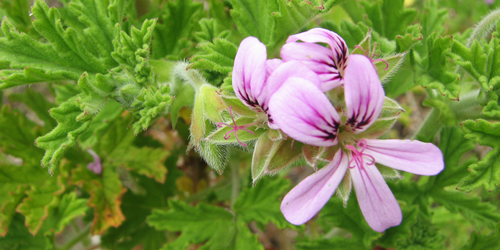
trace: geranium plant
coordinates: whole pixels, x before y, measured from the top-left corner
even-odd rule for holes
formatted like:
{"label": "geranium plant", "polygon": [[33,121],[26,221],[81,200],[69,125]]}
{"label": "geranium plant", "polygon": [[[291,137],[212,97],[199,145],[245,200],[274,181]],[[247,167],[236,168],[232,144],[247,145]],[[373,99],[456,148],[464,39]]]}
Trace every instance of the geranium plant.
{"label": "geranium plant", "polygon": [[500,220],[498,186],[500,182],[500,16],[499,1],[456,0],[109,0],[0,0],[1,25],[0,49],[0,249],[298,249],[500,249]]}

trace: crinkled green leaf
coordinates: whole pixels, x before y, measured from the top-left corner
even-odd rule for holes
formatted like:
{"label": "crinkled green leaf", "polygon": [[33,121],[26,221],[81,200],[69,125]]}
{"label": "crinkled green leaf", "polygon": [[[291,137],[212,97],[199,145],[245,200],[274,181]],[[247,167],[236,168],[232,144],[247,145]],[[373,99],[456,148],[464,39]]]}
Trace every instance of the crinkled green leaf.
{"label": "crinkled green leaf", "polygon": [[110,226],[117,227],[125,220],[125,218],[120,208],[121,200],[123,194],[126,190],[122,185],[118,174],[110,167],[103,167],[101,175],[95,174],[84,166],[80,166],[72,171],[71,179],[71,183],[83,187],[83,189],[91,195],[86,204],[94,209],[94,218],[92,228],[91,230],[92,234],[101,234],[107,230]]}
{"label": "crinkled green leaf", "polygon": [[0,250],[23,250],[27,249],[32,250],[48,250],[50,245],[47,238],[42,234],[38,234],[35,236],[31,235],[28,230],[24,224],[24,218],[18,214],[14,218],[9,230],[8,234],[4,237],[0,237]]}
{"label": "crinkled green leaf", "polygon": [[356,249],[360,250],[367,249],[371,249],[366,247],[360,242],[356,240],[339,237],[334,237],[330,239],[309,240],[303,239],[299,239],[295,247],[298,250],[349,250]]}
{"label": "crinkled green leaf", "polygon": [[230,35],[230,31],[228,30],[221,30],[220,25],[220,23],[215,19],[208,19],[204,18],[200,20],[199,24],[201,28],[201,31],[197,32],[195,32],[194,36],[198,41],[199,42],[211,42],[216,38],[223,38],[227,39]]}
{"label": "crinkled green leaf", "polygon": [[467,175],[467,166],[471,163],[471,159],[464,162],[460,161],[462,156],[475,147],[475,145],[472,140],[469,140],[464,137],[464,133],[457,127],[444,127],[441,132],[439,147],[443,155],[445,166],[444,170],[436,176],[429,177],[428,183],[425,186],[430,190],[440,191],[444,187],[451,185],[456,185],[461,178]]}
{"label": "crinkled green leaf", "polygon": [[352,233],[352,239],[361,242],[365,247],[369,247],[373,241],[381,237],[383,235],[372,230],[366,222],[359,208],[356,198],[351,194],[346,208],[343,205],[343,201],[339,199],[333,198],[325,205],[321,211],[319,219],[325,223],[328,223],[334,226],[345,229]]}
{"label": "crinkled green leaf", "polygon": [[86,131],[81,135],[79,137],[80,144],[82,145],[82,148],[92,148],[100,139],[110,126],[114,124],[113,121],[121,115],[123,111],[120,104],[116,102],[112,101],[108,101],[102,108],[99,112],[93,119],[87,131]]}
{"label": "crinkled green leaf", "polygon": [[461,192],[453,191],[443,191],[437,192],[433,192],[431,196],[436,202],[444,206],[452,212],[459,212],[465,217],[470,220],[473,224],[478,225],[485,225],[492,228],[500,221],[500,214],[497,210],[497,207],[489,203],[481,202],[481,199],[478,197],[471,197]]}
{"label": "crinkled green leaf", "polygon": [[168,55],[174,55],[179,53],[183,48],[180,43],[180,41],[185,40],[191,42],[192,36],[198,25],[198,22],[203,15],[203,4],[199,2],[194,2],[191,0],[176,0],[174,1],[169,1],[164,3],[164,9],[154,17],[159,16],[159,23],[154,31],[155,36],[152,47],[153,47],[152,57],[155,59],[159,59],[164,58]]}
{"label": "crinkled green leaf", "polygon": [[76,145],[77,141],[76,142],[77,137],[86,131],[90,125],[91,121],[90,120],[78,121],[77,118],[81,113],[80,107],[76,103],[76,97],[75,97],[57,107],[50,110],[51,115],[58,123],[57,127],[50,132],[36,139],[35,144],[46,151],[41,163],[43,167],[48,167],[49,172],[53,172],[59,163],[67,149]]}
{"label": "crinkled green leaf", "polygon": [[335,0],[321,1],[304,1],[300,0],[282,1],[273,0],[269,1],[257,0],[259,1],[239,0],[232,0],[233,10],[231,14],[238,28],[238,31],[244,36],[255,36],[270,49],[285,42],[289,35],[297,33],[315,16],[322,11],[327,11],[335,4],[340,2]]}
{"label": "crinkled green leaf", "polygon": [[404,34],[398,35],[396,37],[397,50],[398,52],[402,52],[410,50],[415,45],[419,43],[423,38],[421,31],[422,27],[421,26],[417,24],[418,25],[412,25],[407,27],[406,31]]}
{"label": "crinkled green leaf", "polygon": [[270,178],[265,178],[258,183],[253,187],[245,190],[240,194],[234,205],[234,210],[238,218],[248,223],[254,221],[264,224],[264,225],[271,222],[275,224],[280,228],[292,227],[292,225],[286,221],[279,208],[280,206],[282,193],[289,185],[289,181],[282,179],[271,180]]}
{"label": "crinkled green leaf", "polygon": [[59,202],[58,196],[59,196],[65,191],[65,186],[61,179],[61,174],[56,178],[50,179],[46,179],[46,182],[41,185],[33,185],[26,192],[27,197],[23,199],[21,204],[16,209],[16,211],[24,215],[26,219],[25,224],[33,235],[37,233],[41,226],[43,221],[49,216],[49,209],[56,207]]}
{"label": "crinkled green leaf", "polygon": [[399,241],[406,239],[411,236],[412,232],[411,228],[417,221],[417,217],[419,210],[417,206],[408,206],[402,209],[403,219],[400,225],[393,227],[387,229],[384,233],[382,237],[376,241],[378,245],[388,248],[396,246]]}
{"label": "crinkled green leaf", "polygon": [[199,248],[200,250],[207,249],[264,249],[257,240],[256,236],[252,235],[246,225],[241,220],[235,220],[234,215],[230,212],[221,207],[217,207],[201,203],[194,208],[180,201],[170,200],[169,203],[170,210],[155,210],[147,219],[148,224],[154,227],[158,230],[181,231],[181,235],[173,242],[166,244],[163,249],[185,249],[191,244],[205,243]]}
{"label": "crinkled green leaf", "polygon": [[495,249],[500,248],[500,242],[497,237],[500,237],[500,226],[497,225],[494,231],[488,235],[484,235],[477,232],[476,231],[472,232],[471,236],[468,242],[467,243],[461,250],[474,250],[491,249]]}
{"label": "crinkled green leaf", "polygon": [[88,208],[86,205],[87,199],[77,198],[76,193],[72,192],[62,196],[61,200],[57,207],[50,211],[49,216],[47,220],[43,226],[45,228],[49,228],[53,233],[57,234],[61,233],[64,229],[74,218],[79,217],[85,215]]}
{"label": "crinkled green leaf", "polygon": [[484,120],[471,121],[469,120],[462,123],[462,128],[465,133],[465,137],[469,139],[473,139],[478,143],[482,145],[493,147],[493,149],[489,152],[477,163],[470,165],[469,168],[470,174],[463,178],[461,180],[458,186],[459,189],[465,191],[470,191],[482,187],[489,191],[495,190],[500,181],[500,156],[500,123],[490,123]]}
{"label": "crinkled green leaf", "polygon": [[168,168],[168,175],[166,181],[162,183],[155,182],[143,176],[138,176],[137,186],[144,188],[144,193],[140,193],[136,194],[132,192],[128,192],[124,195],[121,207],[124,215],[126,219],[123,224],[116,228],[110,228],[105,235],[101,238],[103,247],[113,249],[132,249],[136,246],[141,244],[144,249],[160,249],[162,245],[166,242],[166,237],[164,232],[158,231],[146,224],[146,217],[151,214],[153,208],[163,208],[167,207],[168,199],[176,194],[176,179],[183,175],[182,171],[178,170],[176,166],[178,159],[176,155],[181,152],[175,152],[165,160],[165,164]]}
{"label": "crinkled green leaf", "polygon": [[427,40],[428,53],[426,58],[421,62],[423,67],[423,73],[416,79],[423,87],[428,88],[436,89],[444,96],[453,100],[459,100],[459,95],[460,87],[458,84],[460,78],[459,74],[448,71],[446,66],[448,59],[446,55],[449,53],[453,45],[453,39],[451,36],[439,37],[438,33],[433,33]]}
{"label": "crinkled green leaf", "polygon": [[9,105],[4,105],[0,112],[0,147],[4,153],[20,158],[27,164],[36,165],[40,162],[38,160],[43,156],[43,150],[38,149],[34,144],[35,139],[43,132],[35,123],[29,120],[22,114],[18,111],[11,109]]}
{"label": "crinkled green leaf", "polygon": [[418,11],[412,8],[404,8],[404,1],[398,0],[384,0],[372,3],[364,1],[360,2],[364,7],[367,17],[370,21],[372,26],[378,33],[392,40],[397,35],[403,35],[410,23],[412,23]]}
{"label": "crinkled green leaf", "polygon": [[198,44],[198,47],[204,51],[203,53],[199,53],[194,56],[190,59],[190,68],[199,69],[204,69],[212,71],[216,71],[225,74],[232,72],[232,71],[237,50],[237,46],[231,42],[223,38],[217,37],[210,41]]}

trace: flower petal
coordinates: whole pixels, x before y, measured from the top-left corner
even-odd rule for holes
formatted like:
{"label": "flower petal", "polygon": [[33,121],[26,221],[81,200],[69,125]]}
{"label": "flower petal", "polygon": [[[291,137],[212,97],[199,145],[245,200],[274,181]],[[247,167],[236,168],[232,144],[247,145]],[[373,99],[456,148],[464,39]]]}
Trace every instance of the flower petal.
{"label": "flower petal", "polygon": [[326,47],[316,44],[291,42],[284,45],[281,50],[281,56],[284,61],[290,61],[297,60],[303,63],[318,75],[322,83],[320,89],[324,92],[328,91],[342,84],[343,83],[343,79],[338,69],[334,60],[332,51]]}
{"label": "flower petal", "polygon": [[355,134],[365,131],[378,118],[383,106],[385,94],[380,81],[378,75],[371,62],[368,58],[362,55],[351,55],[349,58],[349,63],[346,69],[344,77],[344,90],[347,113],[347,124]]}
{"label": "flower petal", "polygon": [[385,181],[383,177],[375,166],[373,165],[364,164],[364,167],[357,166],[351,169],[350,170],[357,199],[364,217],[367,222],[372,229],[378,232],[384,232],[387,228],[399,225],[402,220],[402,214],[398,203]]}
{"label": "flower petal", "polygon": [[273,120],[280,129],[292,138],[304,143],[316,146],[332,146],[337,144],[337,132],[339,125],[340,117],[326,96],[322,93],[320,89],[311,82],[305,79],[296,77],[291,77],[272,96],[270,100],[269,109]]}
{"label": "flower petal", "polygon": [[435,175],[441,172],[444,168],[443,156],[441,150],[432,143],[424,143],[419,141],[403,140],[386,140],[366,139],[366,148],[364,152],[374,157],[376,162],[387,166],[396,169],[420,175]]}
{"label": "flower petal", "polygon": [[235,93],[243,102],[247,106],[255,111],[261,110],[257,101],[257,97],[264,85],[266,78],[266,67],[267,51],[265,45],[256,38],[254,37],[246,37],[241,43],[236,55],[233,69],[232,80],[233,88]]}
{"label": "flower petal", "polygon": [[271,75],[283,62],[281,59],[276,59],[276,58],[274,59],[270,59],[266,60],[266,64],[267,76]]}
{"label": "flower petal", "polygon": [[347,157],[342,150],[338,150],[332,162],[315,173],[312,174],[303,180],[288,193],[284,198],[281,205],[281,210],[287,220],[291,223],[297,225],[303,224],[309,220],[326,204],[333,194],[342,180],[347,170]]}
{"label": "flower petal", "polygon": [[313,28],[311,30],[291,36],[287,39],[287,43],[295,42],[300,40],[307,43],[325,43],[329,45],[331,50],[333,54],[333,58],[337,69],[341,71],[345,68],[347,62],[348,54],[348,49],[347,45],[343,39],[336,33],[326,29],[320,28]]}

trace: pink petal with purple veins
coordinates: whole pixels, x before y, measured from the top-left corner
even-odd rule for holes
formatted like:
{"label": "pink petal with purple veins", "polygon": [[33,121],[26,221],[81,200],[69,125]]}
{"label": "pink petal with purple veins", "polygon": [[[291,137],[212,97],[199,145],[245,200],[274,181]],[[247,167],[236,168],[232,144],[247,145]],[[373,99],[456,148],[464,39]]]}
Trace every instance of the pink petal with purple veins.
{"label": "pink petal with purple veins", "polygon": [[349,64],[346,69],[344,77],[344,90],[347,113],[347,119],[346,123],[355,134],[365,131],[378,117],[382,109],[385,97],[385,94],[380,81],[378,75],[371,62],[370,59],[362,55],[351,55],[349,58]]}
{"label": "pink petal with purple veins", "polygon": [[357,166],[349,170],[350,171],[352,179],[358,202],[364,217],[367,222],[372,229],[378,232],[384,232],[387,228],[399,225],[402,220],[402,214],[398,203],[385,181],[383,177],[378,170],[375,165],[369,165],[365,163],[363,167]]}
{"label": "pink petal with purple veins", "polygon": [[375,158],[376,162],[392,168],[420,175],[435,175],[441,172],[444,168],[443,156],[441,150],[432,143],[424,143],[419,141],[403,140],[386,140],[366,139],[366,148],[364,153],[372,156]]}
{"label": "pink petal with purple veins", "polygon": [[330,49],[317,44],[292,42],[284,45],[281,50],[281,56],[284,61],[291,61],[295,60],[300,61],[313,71],[318,75],[322,83],[320,88],[324,92],[328,91],[342,84],[343,80],[335,63],[332,52]]}
{"label": "pink petal with purple veins", "polygon": [[334,61],[338,69],[342,71],[346,64],[348,56],[349,57],[347,44],[345,42],[339,35],[334,32],[325,29],[319,28],[315,28],[308,31],[291,36],[287,39],[287,43],[295,42],[300,40],[307,43],[325,43],[329,45],[332,52]]}
{"label": "pink petal with purple veins", "polygon": [[291,223],[297,225],[303,224],[309,220],[326,204],[333,194],[342,180],[347,169],[347,156],[339,149],[332,162],[315,173],[312,174],[303,180],[288,193],[284,198],[281,205],[281,210],[287,220]]}
{"label": "pink petal with purple veins", "polygon": [[232,83],[235,94],[242,100],[245,105],[255,111],[259,111],[260,109],[257,99],[258,94],[260,93],[265,83],[266,77],[266,68],[267,50],[264,44],[254,37],[246,37],[241,43],[236,55],[232,76]]}
{"label": "pink petal with purple veins", "polygon": [[339,125],[340,117],[328,99],[316,85],[306,79],[295,77],[291,77],[271,97],[269,106],[273,121],[279,128],[289,136],[301,142],[312,145],[319,146],[332,146],[337,144],[337,132]]}
{"label": "pink petal with purple veins", "polygon": [[266,70],[267,76],[271,75],[274,70],[275,70],[284,62],[280,59],[269,59],[267,60],[266,61]]}

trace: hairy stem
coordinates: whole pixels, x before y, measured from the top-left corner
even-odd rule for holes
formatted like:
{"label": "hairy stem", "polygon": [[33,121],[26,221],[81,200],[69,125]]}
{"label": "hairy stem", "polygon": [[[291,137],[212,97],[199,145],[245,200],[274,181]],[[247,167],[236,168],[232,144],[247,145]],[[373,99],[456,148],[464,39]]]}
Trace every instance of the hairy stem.
{"label": "hairy stem", "polygon": [[470,47],[474,41],[474,40],[482,38],[486,38],[486,37],[491,31],[495,26],[498,20],[500,20],[500,9],[498,9],[493,11],[484,18],[482,20],[475,28],[474,31],[468,41],[467,46],[468,47]]}

